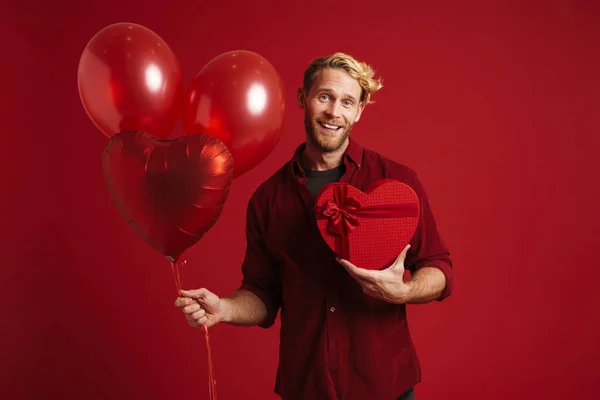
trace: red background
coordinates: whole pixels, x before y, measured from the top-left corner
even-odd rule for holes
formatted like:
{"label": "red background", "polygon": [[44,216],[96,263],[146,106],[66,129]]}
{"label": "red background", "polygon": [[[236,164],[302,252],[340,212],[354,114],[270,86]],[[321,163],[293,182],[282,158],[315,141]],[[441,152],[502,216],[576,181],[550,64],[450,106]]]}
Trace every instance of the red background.
{"label": "red background", "polygon": [[[598,166],[600,99],[600,8],[595,1],[479,2],[470,5],[441,1],[402,2],[328,1],[311,2],[223,1],[101,1],[29,1],[11,5],[4,2],[0,13],[2,145],[0,161],[1,284],[0,394],[1,398],[120,399],[208,398],[205,345],[200,331],[190,328],[174,305],[175,289],[168,263],[133,233],[110,200],[101,173],[101,155],[107,139],[95,129],[81,106],[75,81],[79,57],[86,43],[97,31],[114,22],[129,21],[148,26],[166,40],[179,57],[188,83],[199,68],[225,50],[246,49],[258,52],[272,62],[285,81],[289,107],[284,131],[274,152],[256,169],[236,180],[220,221],[188,254],[183,286],[190,288],[205,286],[224,296],[237,287],[244,251],[244,208],[255,187],[286,161],[303,138],[302,112],[293,103],[305,67],[312,58],[341,50],[374,64],[386,84],[352,134],[362,144],[415,168],[424,182],[442,232],[452,252],[456,276],[455,294],[444,303],[409,307],[409,318],[425,376],[417,391],[417,399],[592,399],[600,387],[599,305],[600,191]],[[219,326],[211,329],[219,399],[275,399],[272,390],[277,358],[278,326],[268,330]]]}

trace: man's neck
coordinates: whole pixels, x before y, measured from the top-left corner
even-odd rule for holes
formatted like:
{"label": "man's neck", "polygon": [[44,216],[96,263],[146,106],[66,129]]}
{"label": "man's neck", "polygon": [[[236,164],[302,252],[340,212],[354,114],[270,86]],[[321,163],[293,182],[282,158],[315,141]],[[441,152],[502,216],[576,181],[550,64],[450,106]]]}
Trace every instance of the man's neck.
{"label": "man's neck", "polygon": [[310,141],[307,141],[306,147],[302,155],[303,164],[305,168],[320,171],[328,170],[340,166],[343,162],[343,156],[347,148],[349,142],[348,141],[338,149],[332,152],[325,152],[316,146],[312,145]]}

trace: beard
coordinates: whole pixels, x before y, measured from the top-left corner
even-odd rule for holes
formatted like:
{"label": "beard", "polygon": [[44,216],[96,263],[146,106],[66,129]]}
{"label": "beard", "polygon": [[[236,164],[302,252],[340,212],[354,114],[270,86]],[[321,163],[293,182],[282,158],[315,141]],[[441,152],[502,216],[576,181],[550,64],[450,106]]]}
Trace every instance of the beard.
{"label": "beard", "polygon": [[324,135],[321,131],[320,125],[317,119],[312,119],[305,113],[305,129],[307,137],[307,141],[312,145],[327,153],[334,152],[343,146],[348,138],[353,128],[353,124],[346,126],[340,126],[339,130],[343,130],[337,134],[340,136],[333,136]]}

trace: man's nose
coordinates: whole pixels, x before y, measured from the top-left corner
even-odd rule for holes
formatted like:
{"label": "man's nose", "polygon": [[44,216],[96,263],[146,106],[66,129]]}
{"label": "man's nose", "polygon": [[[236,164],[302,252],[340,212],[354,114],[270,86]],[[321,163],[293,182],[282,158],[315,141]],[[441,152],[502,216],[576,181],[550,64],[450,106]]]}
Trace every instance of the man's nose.
{"label": "man's nose", "polygon": [[332,102],[326,110],[326,112],[329,117],[336,118],[340,116],[341,114],[341,105],[337,102]]}

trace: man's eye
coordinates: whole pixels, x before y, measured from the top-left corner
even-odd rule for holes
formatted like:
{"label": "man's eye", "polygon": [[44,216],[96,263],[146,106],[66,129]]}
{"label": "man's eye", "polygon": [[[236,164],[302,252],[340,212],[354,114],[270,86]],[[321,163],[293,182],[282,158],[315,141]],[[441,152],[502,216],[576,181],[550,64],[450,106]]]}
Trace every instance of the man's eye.
{"label": "man's eye", "polygon": [[320,100],[325,101],[329,100],[329,96],[328,96],[324,94],[320,96]]}

